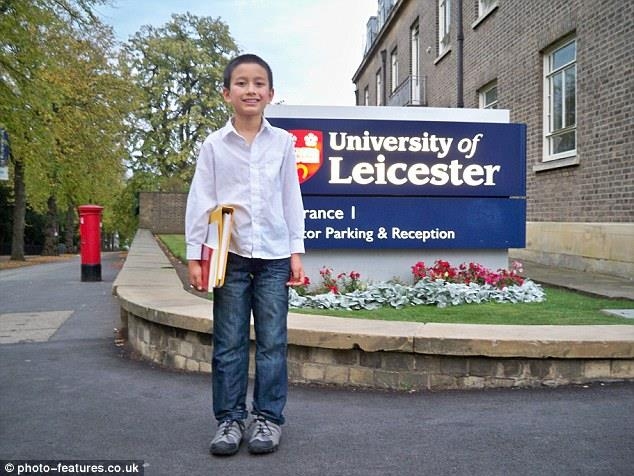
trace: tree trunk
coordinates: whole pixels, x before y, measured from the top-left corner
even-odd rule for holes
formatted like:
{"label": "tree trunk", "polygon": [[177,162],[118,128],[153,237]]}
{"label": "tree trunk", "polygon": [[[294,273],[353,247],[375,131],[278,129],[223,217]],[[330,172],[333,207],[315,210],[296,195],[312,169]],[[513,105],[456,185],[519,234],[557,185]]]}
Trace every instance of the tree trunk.
{"label": "tree trunk", "polygon": [[69,205],[66,214],[66,222],[64,234],[64,240],[65,248],[67,253],[74,253],[74,238],[75,216],[75,210],[73,206]]}
{"label": "tree trunk", "polygon": [[44,246],[42,252],[42,256],[53,256],[58,254],[58,227],[57,206],[55,197],[50,196],[47,202],[48,206],[48,209],[46,217]]}
{"label": "tree trunk", "polygon": [[13,159],[14,169],[14,201],[13,220],[12,235],[11,260],[25,261],[24,245],[26,206],[26,193],[25,189],[23,164],[19,161]]}

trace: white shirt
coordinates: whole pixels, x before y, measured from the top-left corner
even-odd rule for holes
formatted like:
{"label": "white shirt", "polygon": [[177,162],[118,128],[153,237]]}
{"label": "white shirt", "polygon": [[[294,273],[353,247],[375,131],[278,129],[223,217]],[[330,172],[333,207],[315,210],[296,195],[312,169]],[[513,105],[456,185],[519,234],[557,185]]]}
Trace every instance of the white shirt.
{"label": "white shirt", "polygon": [[297,173],[293,142],[289,132],[273,126],[264,118],[262,127],[250,145],[239,134],[230,121],[221,129],[208,135],[201,148],[187,201],[185,230],[186,234],[187,259],[200,259],[202,244],[206,237],[209,212],[219,204],[233,206],[234,212],[230,251],[247,258],[275,259],[288,257],[293,253],[304,253],[304,211]]}

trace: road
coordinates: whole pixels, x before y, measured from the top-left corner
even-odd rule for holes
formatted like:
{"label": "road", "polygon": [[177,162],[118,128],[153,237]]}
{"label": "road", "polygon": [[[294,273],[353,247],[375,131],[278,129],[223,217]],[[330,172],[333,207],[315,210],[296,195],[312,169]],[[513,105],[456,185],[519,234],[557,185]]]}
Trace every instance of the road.
{"label": "road", "polygon": [[625,475],[634,474],[634,383],[608,384],[554,388],[402,393],[291,385],[282,442],[279,452],[259,457],[249,455],[245,447],[233,458],[210,457],[207,448],[215,427],[211,413],[210,376],[168,370],[133,358],[114,343],[113,328],[118,326],[119,308],[110,288],[122,261],[117,253],[103,253],[102,282],[80,283],[80,259],[0,271],[0,459],[144,460],[146,475],[218,475],[222,474],[294,476],[477,475]]}

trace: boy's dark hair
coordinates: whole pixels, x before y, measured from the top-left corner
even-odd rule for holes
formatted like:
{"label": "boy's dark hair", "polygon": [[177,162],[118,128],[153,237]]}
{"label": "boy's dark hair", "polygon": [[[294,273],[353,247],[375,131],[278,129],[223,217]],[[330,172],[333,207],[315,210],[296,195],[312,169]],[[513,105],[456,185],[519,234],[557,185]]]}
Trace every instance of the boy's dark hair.
{"label": "boy's dark hair", "polygon": [[270,66],[260,57],[254,54],[243,54],[232,59],[227,65],[224,70],[223,77],[223,85],[226,89],[230,89],[231,76],[233,72],[239,65],[247,63],[254,63],[259,65],[264,68],[267,73],[270,90],[273,88],[273,75]]}

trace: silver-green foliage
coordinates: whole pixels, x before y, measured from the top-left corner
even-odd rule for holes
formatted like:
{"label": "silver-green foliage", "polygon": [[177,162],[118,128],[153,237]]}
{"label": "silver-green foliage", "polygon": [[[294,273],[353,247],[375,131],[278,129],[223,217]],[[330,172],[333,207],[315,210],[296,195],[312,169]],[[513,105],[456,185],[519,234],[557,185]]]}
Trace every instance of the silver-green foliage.
{"label": "silver-green foliage", "polygon": [[519,303],[542,302],[545,298],[545,293],[539,285],[530,280],[525,280],[523,284],[500,288],[489,285],[450,283],[440,279],[434,280],[425,277],[412,286],[396,283],[382,282],[368,285],[365,290],[342,294],[328,293],[316,295],[299,296],[294,289],[290,288],[289,299],[289,306],[297,308],[340,309],[351,310],[358,310],[362,309],[371,310],[386,306],[397,308],[420,305],[435,305],[440,308],[470,303],[498,302]]}

